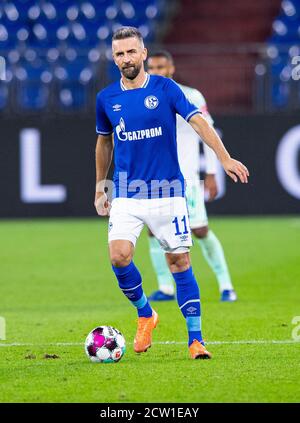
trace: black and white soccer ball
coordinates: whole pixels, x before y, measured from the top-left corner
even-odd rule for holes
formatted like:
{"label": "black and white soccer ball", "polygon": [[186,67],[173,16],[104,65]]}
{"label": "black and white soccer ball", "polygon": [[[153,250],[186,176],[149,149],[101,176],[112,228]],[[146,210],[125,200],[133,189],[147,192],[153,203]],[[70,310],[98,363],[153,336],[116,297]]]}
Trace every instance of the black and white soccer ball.
{"label": "black and white soccer ball", "polygon": [[124,354],[126,349],[125,339],[120,331],[110,326],[99,326],[92,330],[87,337],[85,343],[85,350],[88,357],[92,362],[103,363],[109,363],[116,362],[120,361]]}

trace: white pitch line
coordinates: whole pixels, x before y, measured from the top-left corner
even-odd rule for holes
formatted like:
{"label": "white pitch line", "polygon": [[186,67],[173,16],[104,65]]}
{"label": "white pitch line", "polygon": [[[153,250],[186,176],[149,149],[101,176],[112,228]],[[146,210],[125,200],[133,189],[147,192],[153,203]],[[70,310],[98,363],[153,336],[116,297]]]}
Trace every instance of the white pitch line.
{"label": "white pitch line", "polygon": [[[290,340],[237,340],[235,341],[208,341],[204,343],[207,345],[227,345],[242,344],[240,345],[247,344],[300,344],[300,341]],[[166,341],[164,342],[154,342],[154,344],[186,344],[186,342]]]}
{"label": "white pitch line", "polygon": [[[206,345],[243,345],[252,344],[256,345],[263,344],[300,344],[300,341],[292,340],[236,340],[234,341],[210,341],[206,342]],[[62,343],[64,342],[58,343],[42,343],[38,344],[34,343],[0,343],[0,347],[38,347],[59,346],[81,346],[85,345],[81,342],[70,342]],[[166,345],[183,345],[187,342],[179,341],[159,341],[157,342],[153,342],[153,344]]]}

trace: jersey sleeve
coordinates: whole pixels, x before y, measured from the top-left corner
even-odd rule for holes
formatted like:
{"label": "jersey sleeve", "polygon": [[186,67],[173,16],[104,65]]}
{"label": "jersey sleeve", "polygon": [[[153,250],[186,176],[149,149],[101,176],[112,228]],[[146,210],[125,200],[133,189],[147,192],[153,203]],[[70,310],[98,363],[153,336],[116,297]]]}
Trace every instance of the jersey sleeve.
{"label": "jersey sleeve", "polygon": [[169,79],[168,82],[167,94],[171,105],[179,115],[183,117],[188,122],[192,116],[200,112],[198,107],[190,102],[186,97],[181,89],[173,80]]}
{"label": "jersey sleeve", "polygon": [[105,112],[103,96],[101,93],[98,93],[96,100],[96,133],[102,135],[108,135],[112,133],[113,132],[113,128],[110,121],[107,116],[106,112]]}

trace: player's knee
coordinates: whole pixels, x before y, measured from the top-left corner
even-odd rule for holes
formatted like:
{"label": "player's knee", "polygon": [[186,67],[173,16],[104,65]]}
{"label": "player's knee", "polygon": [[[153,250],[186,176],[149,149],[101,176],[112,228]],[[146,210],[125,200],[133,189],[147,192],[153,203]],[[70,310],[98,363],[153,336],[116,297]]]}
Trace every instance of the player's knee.
{"label": "player's knee", "polygon": [[167,261],[171,272],[174,273],[182,272],[188,269],[191,265],[189,253],[175,254],[167,253],[166,256]]}
{"label": "player's knee", "polygon": [[194,229],[192,229],[192,234],[193,232],[194,236],[201,239],[201,238],[205,238],[207,236],[209,228],[207,227],[209,226],[207,226],[203,227]]}
{"label": "player's knee", "polygon": [[121,249],[119,248],[115,248],[110,251],[110,259],[113,266],[118,267],[124,267],[130,264],[130,263],[132,259],[132,255],[130,250],[125,248]]}

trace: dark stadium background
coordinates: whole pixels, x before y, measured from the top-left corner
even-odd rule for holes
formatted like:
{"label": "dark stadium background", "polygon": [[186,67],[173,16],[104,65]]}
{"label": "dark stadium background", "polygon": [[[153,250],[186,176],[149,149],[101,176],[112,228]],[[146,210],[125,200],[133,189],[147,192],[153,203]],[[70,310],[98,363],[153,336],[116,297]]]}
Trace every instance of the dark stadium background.
{"label": "dark stadium background", "polygon": [[211,214],[297,214],[300,210],[300,171],[299,167],[300,133],[300,0],[255,0],[248,2],[233,0],[220,1],[188,0],[177,1],[157,0],[88,0],[82,1],[64,0],[20,1],[2,1],[0,5],[0,52],[2,68],[0,90],[1,141],[0,146],[0,217],[68,216],[95,216],[93,201],[95,177],[94,171],[95,123],[94,113],[96,92],[120,76],[111,58],[110,48],[112,32],[121,25],[136,25],[144,35],[147,49],[167,48],[174,55],[177,71],[175,80],[199,89],[206,97],[210,111],[229,151],[249,167],[251,174],[250,182],[247,187],[234,184],[220,172],[218,180],[223,180],[220,198],[207,206]]}

